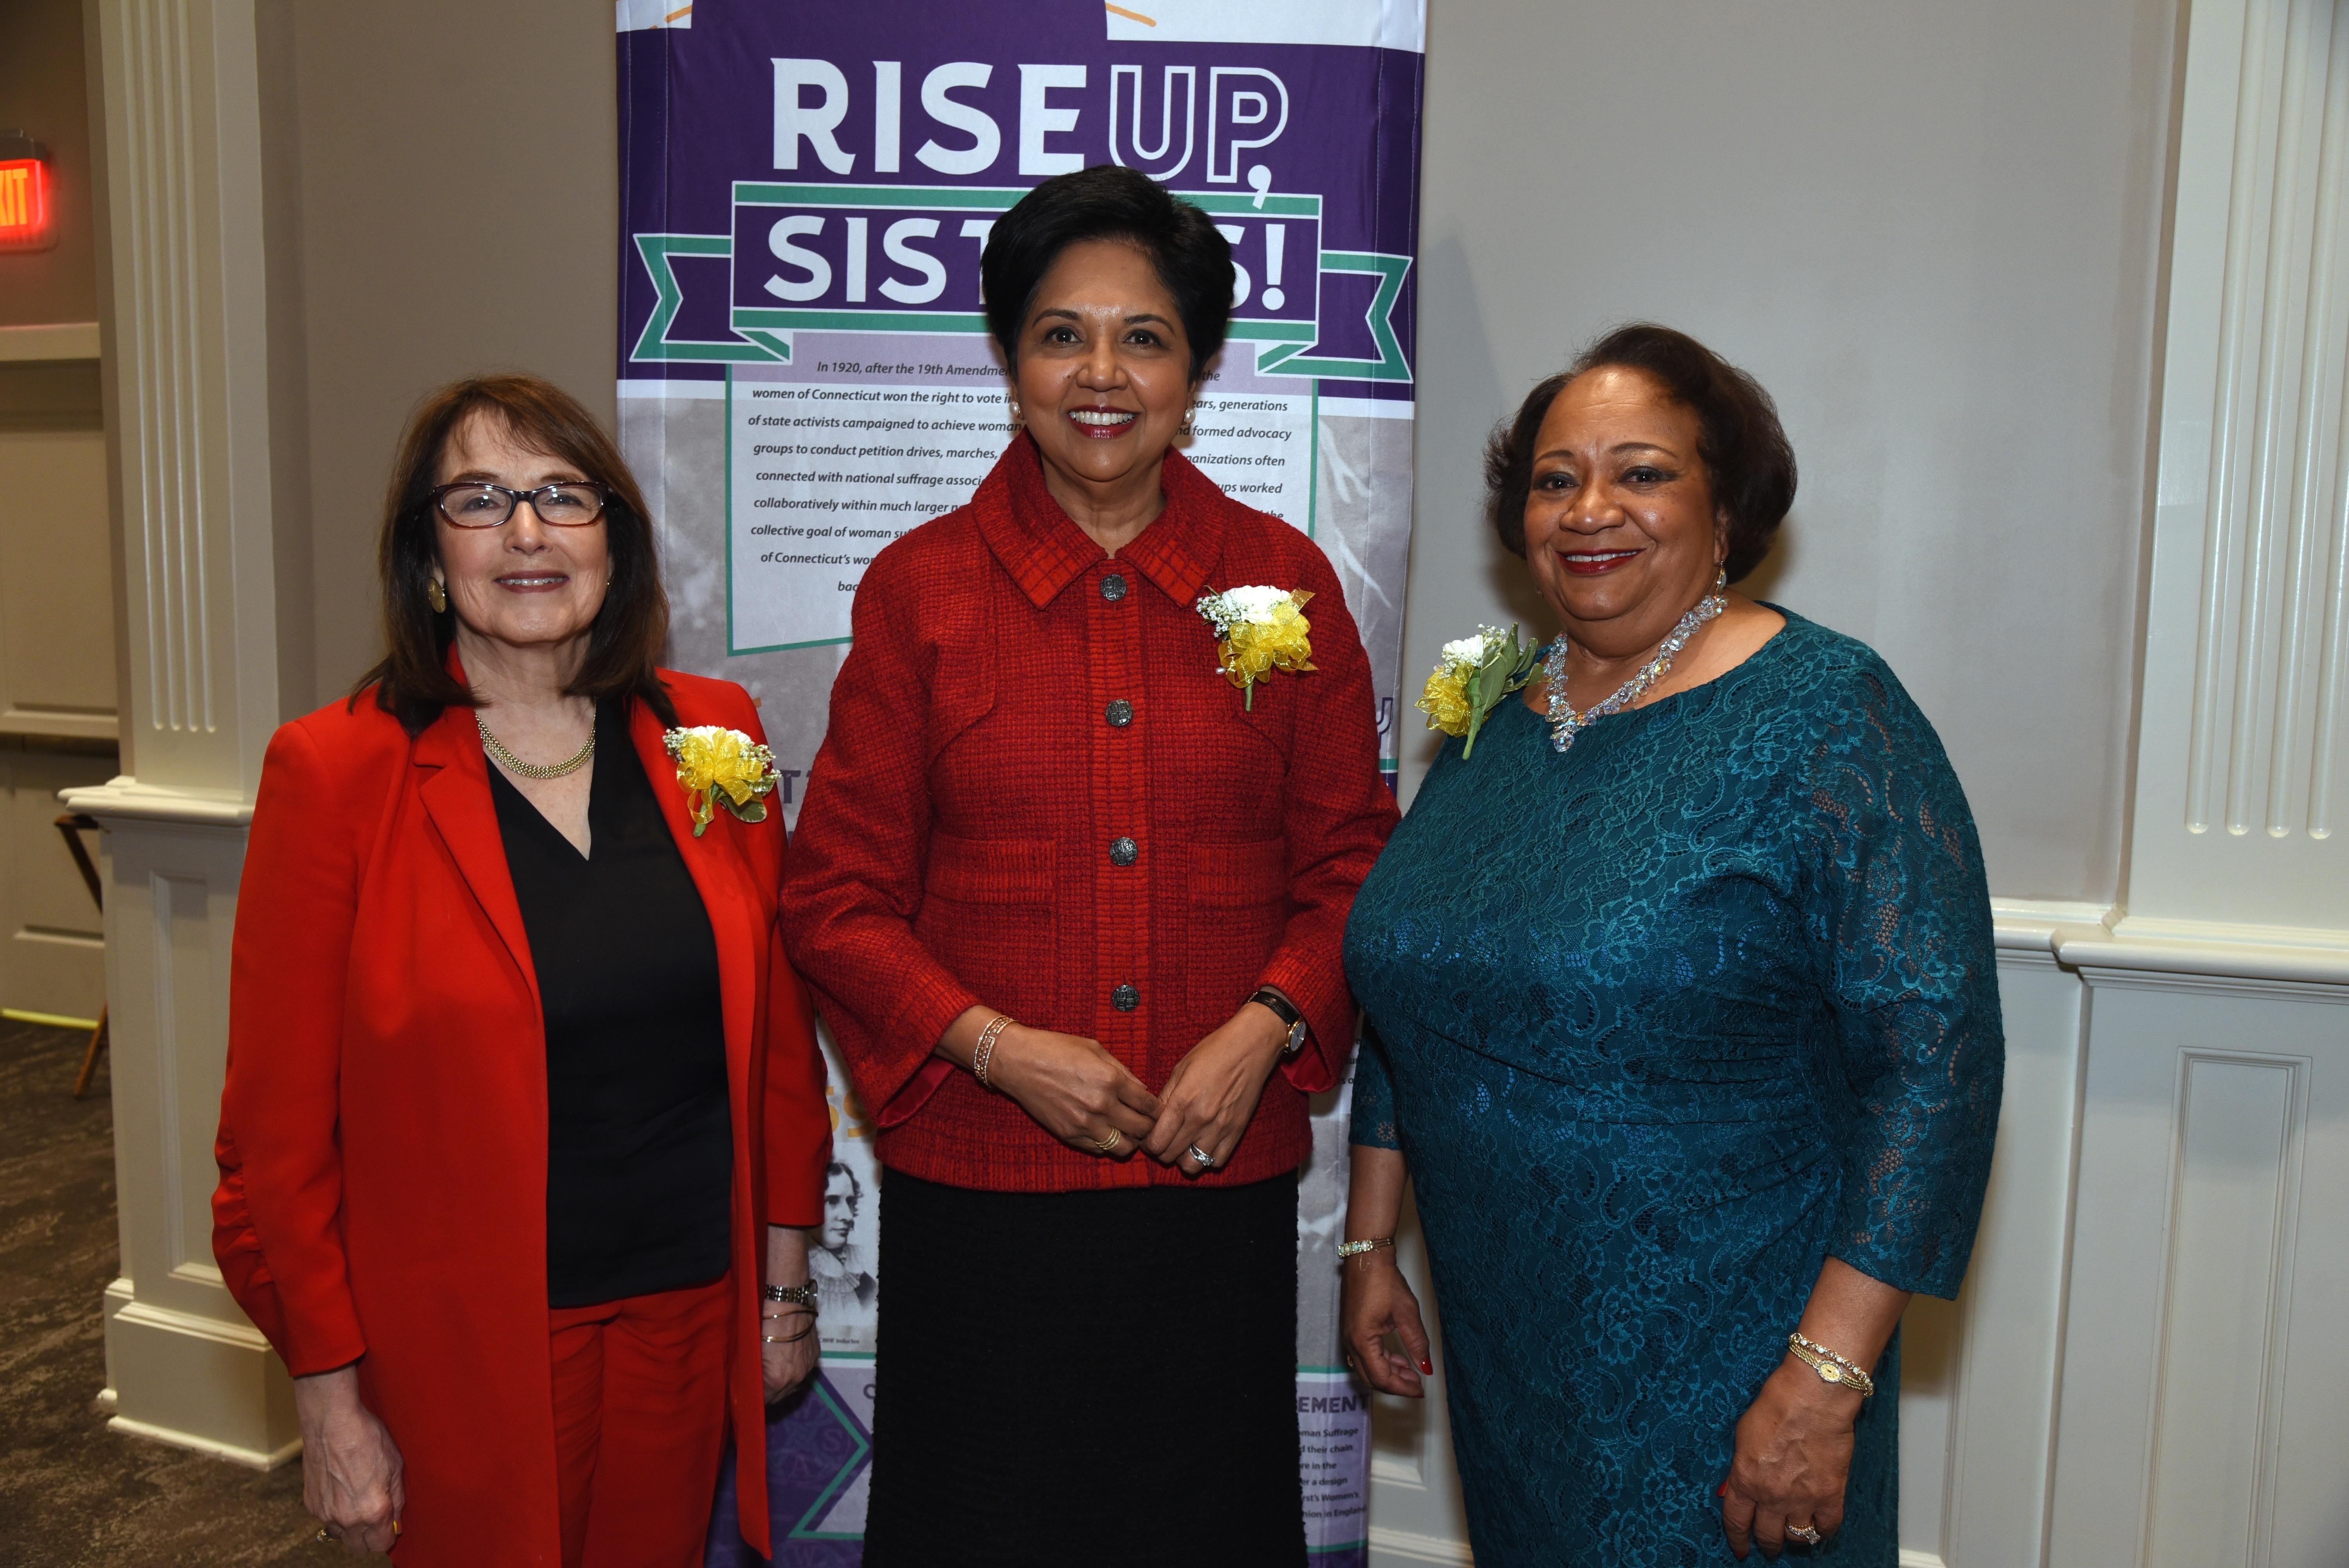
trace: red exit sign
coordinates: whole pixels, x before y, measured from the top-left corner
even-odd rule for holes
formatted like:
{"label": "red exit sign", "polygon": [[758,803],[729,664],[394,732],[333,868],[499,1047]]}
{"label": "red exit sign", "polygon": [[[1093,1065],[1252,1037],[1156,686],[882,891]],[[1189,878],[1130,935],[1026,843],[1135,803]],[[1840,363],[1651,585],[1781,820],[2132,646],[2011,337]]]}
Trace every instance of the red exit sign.
{"label": "red exit sign", "polygon": [[0,253],[44,250],[54,242],[46,162],[37,159],[0,160]]}

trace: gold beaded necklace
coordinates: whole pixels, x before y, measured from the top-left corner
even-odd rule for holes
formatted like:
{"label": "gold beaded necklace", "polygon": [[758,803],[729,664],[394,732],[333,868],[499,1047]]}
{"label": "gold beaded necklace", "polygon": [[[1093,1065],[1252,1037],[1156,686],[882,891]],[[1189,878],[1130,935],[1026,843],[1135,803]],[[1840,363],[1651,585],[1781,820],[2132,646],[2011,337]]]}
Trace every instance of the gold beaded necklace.
{"label": "gold beaded necklace", "polygon": [[485,748],[499,764],[513,774],[536,780],[548,780],[562,778],[576,771],[589,761],[595,748],[595,733],[592,722],[589,735],[584,746],[569,758],[556,764],[543,766],[526,764],[517,758],[498,739],[477,712],[476,717],[477,727]]}

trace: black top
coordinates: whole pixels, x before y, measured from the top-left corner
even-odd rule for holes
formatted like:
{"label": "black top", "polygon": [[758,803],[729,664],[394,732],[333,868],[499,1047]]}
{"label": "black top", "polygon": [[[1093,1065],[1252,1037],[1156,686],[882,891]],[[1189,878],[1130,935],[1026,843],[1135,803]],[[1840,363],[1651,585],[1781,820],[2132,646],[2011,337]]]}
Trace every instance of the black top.
{"label": "black top", "polygon": [[492,763],[492,793],[543,1004],[548,1073],[548,1290],[551,1307],[578,1306],[707,1283],[728,1272],[732,1146],[719,970],[711,923],[629,738],[626,703],[605,702],[595,714],[598,744],[588,810],[592,855],[585,859]]}

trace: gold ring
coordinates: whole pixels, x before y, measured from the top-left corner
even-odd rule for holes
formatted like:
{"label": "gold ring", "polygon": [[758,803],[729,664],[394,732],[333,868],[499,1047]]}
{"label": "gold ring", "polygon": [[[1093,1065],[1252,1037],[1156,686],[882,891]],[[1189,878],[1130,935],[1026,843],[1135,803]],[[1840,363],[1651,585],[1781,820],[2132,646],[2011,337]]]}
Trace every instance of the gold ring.
{"label": "gold ring", "polygon": [[1106,1138],[1098,1140],[1087,1139],[1098,1152],[1104,1154],[1112,1153],[1119,1148],[1123,1140],[1121,1130],[1112,1127]]}
{"label": "gold ring", "polygon": [[321,1526],[314,1538],[315,1542],[330,1542],[333,1539],[326,1526]]}

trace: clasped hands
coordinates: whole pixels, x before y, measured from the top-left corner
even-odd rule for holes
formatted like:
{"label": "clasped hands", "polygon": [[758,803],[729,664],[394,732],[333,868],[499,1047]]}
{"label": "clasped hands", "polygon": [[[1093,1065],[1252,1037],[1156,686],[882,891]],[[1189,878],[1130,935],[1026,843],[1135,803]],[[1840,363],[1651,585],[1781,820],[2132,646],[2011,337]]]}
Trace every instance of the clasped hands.
{"label": "clasped hands", "polygon": [[[1084,1152],[1123,1160],[1138,1150],[1193,1176],[1225,1164],[1239,1144],[1286,1042],[1287,1027],[1270,1009],[1251,1002],[1186,1053],[1160,1093],[1154,1096],[1132,1071],[1093,1039],[1013,1024],[999,1034],[988,1066],[988,1085],[1011,1098],[1053,1137]],[[958,1018],[942,1043],[950,1057],[968,1067],[970,1044],[995,1012],[976,1006]]]}

